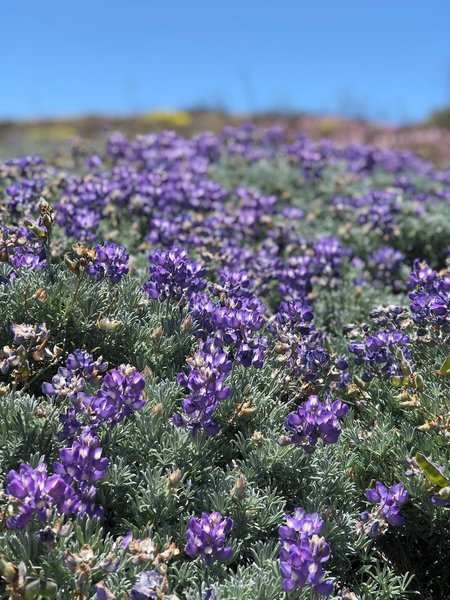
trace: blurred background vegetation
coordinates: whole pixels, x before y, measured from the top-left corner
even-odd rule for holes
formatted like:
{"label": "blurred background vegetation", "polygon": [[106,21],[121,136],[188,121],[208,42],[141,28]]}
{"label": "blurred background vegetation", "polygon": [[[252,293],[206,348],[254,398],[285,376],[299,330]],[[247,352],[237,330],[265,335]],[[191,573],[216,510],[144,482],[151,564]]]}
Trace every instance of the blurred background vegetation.
{"label": "blurred background vegetation", "polygon": [[34,153],[49,155],[58,154],[62,147],[90,144],[94,148],[101,145],[107,136],[113,131],[120,131],[128,135],[133,135],[172,129],[185,136],[190,136],[205,130],[217,133],[226,125],[236,125],[250,121],[265,126],[278,124],[286,127],[291,137],[303,132],[316,140],[327,136],[341,144],[360,143],[389,148],[398,148],[412,151],[441,167],[447,167],[450,163],[450,106],[430,115],[428,119],[417,124],[399,127],[373,122],[366,119],[290,112],[272,112],[236,115],[217,109],[200,108],[184,111],[156,110],[144,113],[121,117],[92,115],[62,119],[22,120],[0,120],[0,160],[13,156]]}

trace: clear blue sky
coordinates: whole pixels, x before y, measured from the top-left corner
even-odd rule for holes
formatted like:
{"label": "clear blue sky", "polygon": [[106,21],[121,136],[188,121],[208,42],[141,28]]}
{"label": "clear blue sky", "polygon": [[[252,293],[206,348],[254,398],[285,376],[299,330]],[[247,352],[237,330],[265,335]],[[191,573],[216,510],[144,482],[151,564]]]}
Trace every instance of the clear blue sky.
{"label": "clear blue sky", "polygon": [[203,105],[241,112],[281,109],[350,114],[366,113],[369,117],[396,122],[405,122],[423,118],[433,109],[450,102],[450,0],[2,0],[0,9],[0,118],[21,118],[74,115],[89,113],[125,114],[158,108],[177,109]]}

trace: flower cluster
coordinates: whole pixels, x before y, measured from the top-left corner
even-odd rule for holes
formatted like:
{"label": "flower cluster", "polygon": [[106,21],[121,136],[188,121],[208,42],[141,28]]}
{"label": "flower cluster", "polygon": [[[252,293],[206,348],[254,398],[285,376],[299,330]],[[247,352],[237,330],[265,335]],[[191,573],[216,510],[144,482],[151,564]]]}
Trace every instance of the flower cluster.
{"label": "flower cluster", "polygon": [[106,362],[100,357],[95,360],[86,350],[79,349],[68,355],[64,366],[58,368],[57,374],[53,377],[51,382],[45,382],[42,386],[43,393],[48,396],[53,397],[57,400],[62,400],[66,398],[76,401],[76,394],[85,390],[86,384],[97,386],[100,384],[102,377],[108,366]]}
{"label": "flower cluster", "polygon": [[99,421],[109,421],[112,423],[119,423],[134,412],[142,409],[146,401],[143,392],[145,385],[144,377],[135,368],[128,365],[120,365],[120,366],[107,372],[103,379],[101,387],[97,393],[94,400],[95,413]]}
{"label": "flower cluster", "polygon": [[15,181],[5,189],[7,200],[7,210],[17,219],[24,216],[28,216],[33,210],[35,206],[38,202],[45,184],[45,178],[38,176],[31,178],[24,178],[18,181]]}
{"label": "flower cluster", "polygon": [[193,558],[200,556],[204,559],[205,563],[209,565],[215,560],[222,562],[228,561],[233,556],[233,548],[229,546],[224,546],[227,542],[226,537],[232,529],[234,525],[233,520],[229,517],[224,517],[218,512],[212,512],[211,515],[203,512],[200,519],[193,518],[189,520],[186,534],[187,540],[186,549],[186,553]]}
{"label": "flower cluster", "polygon": [[324,444],[331,444],[337,442],[341,432],[340,422],[339,419],[344,417],[348,412],[348,406],[339,400],[332,401],[328,398],[324,403],[319,400],[318,396],[311,395],[308,400],[300,405],[296,411],[290,413],[285,422],[285,428],[290,433],[289,437],[281,439],[281,443],[301,446],[307,453],[313,453],[320,438]]}
{"label": "flower cluster", "polygon": [[[263,328],[265,321],[264,316],[265,308],[261,302],[250,289],[250,281],[241,273],[233,273],[229,270],[223,270],[220,275],[222,285],[213,289],[216,298],[210,296],[205,293],[195,294],[191,297],[190,306],[190,312],[198,326],[198,333],[204,340],[213,335],[216,343],[230,349],[234,359],[245,367],[253,366],[259,368],[263,365],[264,354],[267,344],[267,339],[257,333]],[[239,281],[244,281],[244,286],[240,288]]]}
{"label": "flower cluster", "polygon": [[408,325],[409,319],[409,313],[404,307],[396,305],[389,305],[385,306],[381,306],[377,307],[370,312],[370,316],[373,322],[379,327],[385,329],[389,328],[394,329],[403,329]]}
{"label": "flower cluster", "polygon": [[440,275],[426,264],[416,260],[413,265],[407,285],[409,290],[410,306],[413,321],[419,326],[419,334],[424,334],[429,331],[441,332],[445,334],[450,332],[450,275],[446,272]]}
{"label": "flower cluster", "polygon": [[363,379],[369,381],[377,374],[390,376],[401,375],[402,371],[401,368],[405,361],[412,358],[412,352],[410,346],[410,337],[400,330],[394,329],[387,331],[380,331],[368,337],[362,342],[353,342],[348,345],[348,349],[355,357],[355,363],[358,365],[363,365],[367,368],[363,374]]}
{"label": "flower cluster", "polygon": [[356,221],[364,233],[378,234],[383,239],[389,239],[395,231],[396,223],[396,218],[400,210],[399,198],[396,194],[389,191],[385,191],[373,190],[366,195],[355,198],[350,198],[336,197],[332,203],[339,214],[352,212],[356,217]]}
{"label": "flower cluster", "polygon": [[46,254],[41,240],[28,228],[24,226],[0,226],[0,263],[4,263],[11,267],[10,278],[17,277],[19,270],[26,267],[31,268],[36,270],[44,268],[46,264]]}
{"label": "flower cluster", "polygon": [[8,475],[8,482],[6,488],[7,493],[18,501],[18,512],[7,519],[7,526],[14,529],[23,529],[36,514],[42,520],[46,520],[52,507],[56,507],[61,514],[73,514],[76,510],[77,497],[74,491],[59,474],[48,475],[46,463],[40,462],[35,469],[30,464],[21,464],[19,471],[11,470]]}
{"label": "flower cluster", "polygon": [[368,501],[377,505],[369,512],[366,511],[361,514],[362,528],[366,533],[372,537],[376,537],[386,529],[388,525],[399,526],[404,523],[404,517],[400,514],[401,508],[408,500],[409,496],[403,485],[399,483],[393,485],[388,489],[382,482],[376,481],[374,489],[368,489],[365,494]]}
{"label": "flower cluster", "polygon": [[314,267],[312,257],[308,255],[291,257],[286,261],[279,273],[279,289],[282,297],[291,300],[304,300],[312,290],[312,281],[314,274]]}
{"label": "flower cluster", "polygon": [[56,205],[56,222],[64,229],[67,236],[75,237],[82,241],[92,242],[95,238],[108,199],[114,188],[112,184],[104,174],[98,174],[85,177],[71,177],[66,182],[64,191],[60,200]]}
{"label": "flower cluster", "polygon": [[341,273],[345,260],[351,256],[352,251],[348,248],[335,236],[324,236],[319,238],[313,243],[312,250],[312,266],[314,270],[314,278],[323,285],[326,285],[333,289],[337,284],[341,277]]}
{"label": "flower cluster", "polygon": [[292,515],[286,515],[286,524],[279,528],[280,550],[280,565],[282,577],[282,590],[286,592],[307,586],[319,594],[327,596],[331,594],[334,586],[332,581],[326,580],[323,565],[330,557],[330,546],[322,535],[324,523],[317,512],[308,514],[303,508],[296,508]]}
{"label": "flower cluster", "polygon": [[149,268],[150,274],[150,278],[143,286],[144,291],[153,299],[163,301],[169,298],[176,300],[180,300],[195,292],[201,291],[206,287],[206,283],[203,279],[205,271],[201,264],[197,262],[192,262],[188,260],[187,250],[175,246],[168,250],[159,251],[149,256],[151,265]]}
{"label": "flower cluster", "polygon": [[104,242],[95,246],[95,255],[93,260],[86,266],[86,273],[92,277],[97,281],[99,281],[106,277],[113,283],[118,283],[129,270],[128,262],[129,256],[124,247],[112,242]]}
{"label": "flower cluster", "polygon": [[105,373],[101,381],[101,386],[93,395],[82,391],[84,384],[75,378],[73,383],[77,383],[79,389],[74,392],[73,387],[69,396],[71,403],[65,413],[60,416],[63,424],[63,430],[60,437],[64,438],[71,437],[85,426],[98,427],[107,423],[114,425],[121,422],[135,411],[139,410],[144,406],[146,401],[143,392],[145,385],[144,377],[134,368],[129,365],[122,365]]}
{"label": "flower cluster", "polygon": [[54,467],[54,471],[64,479],[67,483],[76,487],[78,494],[77,513],[84,514],[102,516],[103,510],[95,506],[96,487],[92,485],[104,477],[108,466],[108,459],[102,456],[102,449],[100,445],[100,440],[93,430],[86,429],[73,441],[72,446],[61,450],[59,456],[59,461],[55,462]]}
{"label": "flower cluster", "polygon": [[294,374],[308,382],[325,382],[329,385],[339,388],[345,387],[349,380],[348,363],[345,359],[339,357],[333,360],[325,346],[326,341],[324,333],[316,330],[314,323],[314,315],[312,307],[304,300],[294,300],[281,303],[278,310],[269,326],[270,331],[276,336],[277,342],[275,349],[280,361],[288,365]]}
{"label": "flower cluster", "polygon": [[212,342],[205,342],[194,356],[188,360],[189,374],[180,373],[177,380],[180,385],[188,389],[191,393],[182,402],[183,414],[177,413],[173,418],[174,424],[180,426],[188,426],[194,433],[201,429],[208,435],[216,435],[220,429],[220,425],[213,419],[213,414],[221,402],[231,396],[231,388],[225,385],[226,378],[232,367],[232,363],[225,352]]}
{"label": "flower cluster", "polygon": [[394,290],[400,290],[402,285],[400,274],[400,270],[405,260],[405,255],[401,252],[389,246],[385,246],[370,254],[368,258],[368,266],[373,278],[374,285],[377,287],[388,285],[392,286]]}

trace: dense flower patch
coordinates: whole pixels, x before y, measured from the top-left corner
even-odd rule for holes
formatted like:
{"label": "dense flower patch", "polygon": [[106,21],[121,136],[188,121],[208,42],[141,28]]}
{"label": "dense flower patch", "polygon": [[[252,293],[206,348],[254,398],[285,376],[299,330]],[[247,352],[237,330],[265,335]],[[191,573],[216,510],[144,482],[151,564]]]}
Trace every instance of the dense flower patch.
{"label": "dense flower patch", "polygon": [[438,170],[410,153],[290,138],[279,128],[263,130],[247,125],[185,139],[170,132],[128,138],[118,133],[109,136],[104,151],[76,152],[68,159],[29,156],[0,163],[0,472],[1,476],[0,595],[13,598],[141,599],[237,600],[322,597],[366,600],[402,598],[415,591],[425,599],[446,599],[450,580],[446,566],[450,549],[450,454],[448,443],[450,428],[450,171]]}

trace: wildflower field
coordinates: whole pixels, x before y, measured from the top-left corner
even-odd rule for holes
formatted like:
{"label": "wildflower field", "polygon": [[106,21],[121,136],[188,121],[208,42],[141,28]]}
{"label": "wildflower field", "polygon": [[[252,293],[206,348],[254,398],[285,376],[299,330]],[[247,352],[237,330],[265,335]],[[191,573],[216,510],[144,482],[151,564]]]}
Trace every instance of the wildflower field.
{"label": "wildflower field", "polygon": [[351,600],[446,599],[450,598],[450,393],[450,170],[440,170],[409,152],[288,137],[282,129],[243,125],[186,139],[170,131],[128,138],[115,132],[97,155],[76,150],[62,160],[28,156],[0,163],[0,598],[114,599],[263,600],[327,598]]}

